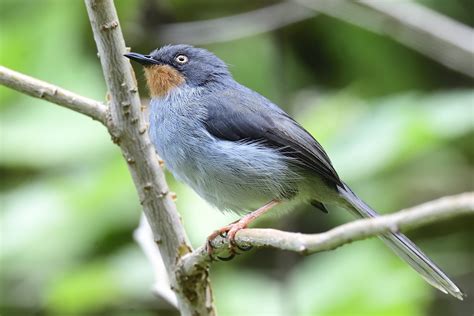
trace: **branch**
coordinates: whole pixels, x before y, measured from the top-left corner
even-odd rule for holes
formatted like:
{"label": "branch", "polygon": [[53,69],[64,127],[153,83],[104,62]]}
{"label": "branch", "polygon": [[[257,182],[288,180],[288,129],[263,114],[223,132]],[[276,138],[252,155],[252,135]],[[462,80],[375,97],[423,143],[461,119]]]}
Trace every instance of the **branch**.
{"label": "branch", "polygon": [[452,69],[469,76],[474,77],[474,46],[473,42],[474,34],[473,29],[437,12],[411,1],[393,2],[376,1],[372,0],[356,1],[335,0],[331,1],[313,0],[293,0],[295,3],[355,25],[381,35],[387,35],[402,44],[411,48]]}
{"label": "branch", "polygon": [[[205,44],[235,40],[241,38],[267,32],[313,17],[318,13],[300,6],[287,2],[280,3],[256,10],[240,14],[213,19],[198,21],[167,24],[160,26],[159,32],[156,32],[162,42],[197,44],[201,45]],[[148,33],[143,31],[142,33]]]}
{"label": "branch", "polygon": [[[166,42],[198,44],[205,44],[228,41],[271,31],[315,16],[320,13],[325,14],[381,35],[387,35],[402,44],[421,53],[451,69],[469,76],[474,77],[474,46],[473,42],[474,32],[472,28],[419,4],[410,1],[389,3],[382,1],[367,0],[359,1],[334,0],[330,1],[318,0],[294,0],[276,4],[257,10],[235,15],[214,19],[161,25],[159,30],[153,33]],[[148,33],[143,31],[135,36]]]}
{"label": "branch", "polygon": [[[305,255],[323,251],[331,250],[351,242],[377,236],[384,233],[417,228],[431,223],[465,215],[474,215],[474,193],[470,192],[442,198],[419,205],[393,214],[381,216],[374,218],[357,220],[337,227],[324,233],[314,234],[304,234],[287,232],[271,229],[245,229],[238,232],[236,236],[236,242],[240,246],[268,247],[297,252]],[[210,258],[203,246],[182,259],[180,267],[185,273],[191,273],[194,269],[210,264]],[[212,244],[216,249],[215,255],[219,255],[228,251],[229,243],[225,238],[220,238]]]}
{"label": "branch", "polygon": [[181,315],[215,315],[212,296],[207,269],[194,270],[192,275],[181,275],[176,273],[176,265],[182,256],[191,252],[192,250],[174,203],[170,194],[154,148],[149,139],[147,131],[147,123],[144,116],[130,62],[122,55],[127,52],[115,8],[112,0],[85,0],[87,10],[98,50],[105,79],[111,97],[109,130],[115,142],[119,145],[126,160],[141,202],[145,215],[153,233],[154,241],[158,246],[170,280],[171,286],[176,294]]}
{"label": "branch", "polygon": [[155,293],[176,308],[178,308],[177,298],[175,294],[171,289],[169,280],[162,256],[154,241],[153,234],[145,216],[142,215],[139,225],[135,230],[133,235],[135,240],[140,247],[150,263],[155,275],[155,282],[153,289]]}
{"label": "branch", "polygon": [[395,5],[383,1],[365,0],[360,0],[359,3],[392,19],[403,25],[416,31],[423,32],[426,36],[435,37],[439,40],[454,46],[467,53],[474,54],[473,37],[474,36],[472,28],[415,2],[402,2]]}
{"label": "branch", "polygon": [[0,65],[0,84],[37,98],[46,100],[72,110],[86,115],[106,125],[106,117],[107,107],[103,104],[94,100],[81,96],[69,91],[48,83],[14,71]]}

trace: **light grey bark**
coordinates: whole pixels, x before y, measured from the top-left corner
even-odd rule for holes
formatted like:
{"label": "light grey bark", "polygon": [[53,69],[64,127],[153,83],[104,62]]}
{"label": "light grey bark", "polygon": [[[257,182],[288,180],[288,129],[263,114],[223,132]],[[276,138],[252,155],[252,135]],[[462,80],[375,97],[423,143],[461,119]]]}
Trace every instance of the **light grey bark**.
{"label": "light grey bark", "polygon": [[160,252],[157,246],[154,242],[153,233],[144,215],[142,214],[139,225],[135,230],[133,235],[136,242],[141,248],[153,270],[155,277],[154,285],[152,290],[155,295],[163,299],[173,306],[178,310],[178,304],[176,296],[171,288],[168,275],[167,270]]}
{"label": "light grey bark", "polygon": [[[342,225],[323,233],[315,234],[304,234],[287,232],[271,229],[245,229],[238,232],[235,239],[237,244],[241,246],[268,247],[297,252],[306,255],[333,249],[352,242],[372,237],[388,232],[396,232],[400,230],[406,230],[455,217],[469,215],[474,215],[474,193],[469,192],[457,195],[445,197],[388,215],[381,216],[376,218],[358,220]],[[208,265],[210,259],[204,246],[183,258],[180,268],[186,273],[192,273],[196,268]],[[227,239],[219,238],[213,243],[216,255],[225,256],[229,245]]]}
{"label": "light grey bark", "polygon": [[336,0],[329,1],[319,0],[291,0],[296,3],[316,11],[353,24],[375,33],[388,36],[402,44],[413,49],[454,70],[474,78],[474,33],[473,29],[448,17],[436,12],[413,1],[386,1],[372,0],[358,1]]}
{"label": "light grey bark", "polygon": [[[340,0],[292,0],[265,7],[254,11],[213,19],[160,25],[159,35],[161,40],[172,43],[186,43],[199,45],[233,40],[277,29],[287,25],[311,18],[319,14],[325,14],[373,32],[391,37],[400,43],[425,55],[437,62],[458,72],[474,77],[474,30],[470,27],[413,1],[391,1],[369,0],[354,1]],[[136,33],[136,36],[142,36],[146,32]]]}
{"label": "light grey bark", "polygon": [[111,97],[110,107],[109,130],[115,142],[119,145],[126,160],[141,202],[147,220],[152,230],[155,241],[159,248],[169,276],[171,285],[176,294],[181,315],[215,315],[213,300],[208,275],[208,269],[197,270],[185,277],[176,272],[176,266],[182,256],[191,252],[192,250],[174,203],[169,193],[168,187],[158,161],[158,158],[148,136],[147,127],[130,63],[124,56],[126,48],[116,11],[112,0],[85,0],[86,5],[107,86]]}
{"label": "light grey bark", "polygon": [[0,66],[0,84],[37,98],[43,99],[70,109],[86,115],[105,124],[106,120],[106,106],[99,102],[76,94],[56,86],[14,71],[3,66]]}
{"label": "light grey bark", "polygon": [[183,43],[201,45],[212,43],[230,41],[249,36],[253,36],[262,33],[269,32],[300,21],[313,17],[319,13],[290,2],[281,2],[256,10],[235,15],[212,19],[187,22],[183,22],[160,25],[158,35],[151,34],[154,36],[160,36],[160,40],[164,42],[175,43]]}

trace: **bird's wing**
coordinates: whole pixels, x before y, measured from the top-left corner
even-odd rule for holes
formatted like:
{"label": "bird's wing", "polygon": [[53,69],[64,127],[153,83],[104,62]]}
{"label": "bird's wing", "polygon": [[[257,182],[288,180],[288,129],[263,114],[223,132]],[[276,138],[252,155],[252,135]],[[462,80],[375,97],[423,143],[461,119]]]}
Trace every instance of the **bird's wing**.
{"label": "bird's wing", "polygon": [[230,141],[239,141],[260,142],[265,145],[278,149],[285,155],[294,159],[300,166],[315,172],[330,184],[342,186],[342,184],[327,155],[322,147],[309,133],[277,106],[258,94],[251,91],[236,89],[227,89],[204,97],[199,101],[206,105],[207,116],[203,123],[210,134],[218,138]]}

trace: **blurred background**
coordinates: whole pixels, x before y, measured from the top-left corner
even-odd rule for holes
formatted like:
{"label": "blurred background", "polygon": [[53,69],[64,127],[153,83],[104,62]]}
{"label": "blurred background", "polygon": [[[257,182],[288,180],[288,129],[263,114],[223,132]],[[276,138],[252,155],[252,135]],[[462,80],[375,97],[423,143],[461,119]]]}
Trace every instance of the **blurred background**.
{"label": "blurred background", "polygon": [[[346,2],[300,1],[296,4],[275,1],[161,0],[115,1],[128,47],[143,53],[172,42],[190,43],[207,48],[227,62],[236,79],[282,106],[324,145],[341,177],[368,203],[384,214],[446,195],[474,190],[474,137],[473,42],[474,9],[472,0],[427,0],[412,2],[377,1],[382,8]],[[100,124],[71,111],[0,87],[1,156],[0,315],[178,315],[166,301],[153,296],[154,271],[132,236],[140,217],[140,206],[126,166],[118,149]],[[472,315],[474,308],[474,220],[473,216],[433,224],[407,233],[470,295],[463,303],[432,288],[376,239],[354,243],[332,251],[305,257],[282,251],[256,250],[212,267],[210,274],[219,315],[302,315],[358,315],[413,316]],[[98,100],[105,100],[106,90],[86,11],[82,1],[54,0],[0,0],[0,64]],[[202,245],[209,232],[237,218],[212,209],[189,189],[166,174],[193,245]],[[257,226],[309,233],[324,231],[353,219],[341,209],[330,209],[329,215],[304,206],[289,215],[261,220]],[[148,102],[141,68],[136,70],[144,105]],[[411,24],[423,24],[430,32],[420,32]],[[387,15],[384,4],[393,5]]]}

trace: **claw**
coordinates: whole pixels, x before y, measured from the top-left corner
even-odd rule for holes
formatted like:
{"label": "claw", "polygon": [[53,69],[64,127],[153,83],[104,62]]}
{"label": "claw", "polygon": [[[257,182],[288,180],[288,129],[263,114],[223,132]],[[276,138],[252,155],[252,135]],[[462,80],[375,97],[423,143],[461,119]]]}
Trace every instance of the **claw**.
{"label": "claw", "polygon": [[213,249],[214,251],[214,246],[212,244],[211,240],[208,240],[206,246],[206,250],[208,254],[212,257]]}
{"label": "claw", "polygon": [[235,257],[236,253],[236,248],[242,251],[247,251],[253,248],[250,246],[241,246],[235,243],[235,237],[238,231],[245,228],[254,220],[281,202],[278,200],[272,200],[266,204],[253,212],[248,214],[240,219],[232,223],[213,232],[207,239],[207,251],[212,260],[213,251],[215,247],[213,247],[212,242],[217,236],[221,236],[222,238],[226,238],[229,242],[229,249],[231,254],[227,257],[223,257],[215,256],[220,260],[224,261],[228,261]]}
{"label": "claw", "polygon": [[231,252],[231,253],[228,257],[224,257],[216,256],[217,258],[218,259],[222,261],[229,261],[233,259],[236,255],[236,253],[235,252]]}
{"label": "claw", "polygon": [[254,247],[250,245],[248,246],[241,246],[237,244],[234,245],[240,250],[243,251],[248,251],[252,249]]}

